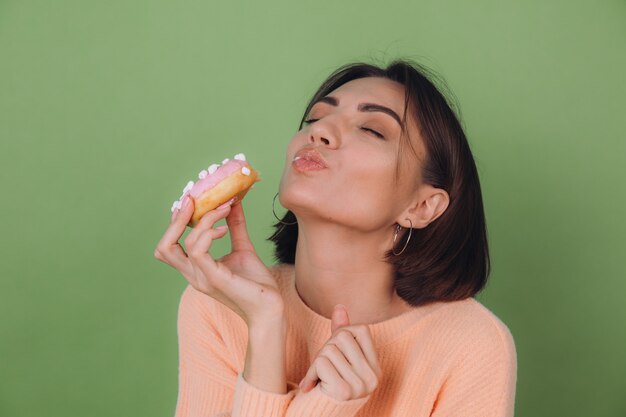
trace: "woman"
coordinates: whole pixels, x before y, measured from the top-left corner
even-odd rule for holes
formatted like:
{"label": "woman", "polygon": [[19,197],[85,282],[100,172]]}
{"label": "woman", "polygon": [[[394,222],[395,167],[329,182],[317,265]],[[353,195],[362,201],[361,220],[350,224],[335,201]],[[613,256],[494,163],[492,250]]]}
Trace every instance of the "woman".
{"label": "woman", "polygon": [[[277,224],[273,236],[277,264],[268,268],[257,255],[247,233],[242,203],[227,204],[206,214],[185,239],[186,253],[178,242],[193,211],[193,200],[176,212],[154,255],[180,271],[190,284],[182,294],[179,312],[179,393],[175,417],[208,416],[412,416],[513,416],[517,366],[515,342],[507,326],[472,296],[484,289],[489,271],[489,257],[481,192],[476,167],[462,127],[445,98],[428,78],[426,68],[407,60],[396,60],[386,68],[364,63],[347,64],[334,72],[318,89],[306,109],[298,131],[289,142],[278,197],[288,212]],[[230,229],[233,252],[215,261],[208,252],[212,241],[223,237]],[[212,225],[226,217],[227,227]]]}

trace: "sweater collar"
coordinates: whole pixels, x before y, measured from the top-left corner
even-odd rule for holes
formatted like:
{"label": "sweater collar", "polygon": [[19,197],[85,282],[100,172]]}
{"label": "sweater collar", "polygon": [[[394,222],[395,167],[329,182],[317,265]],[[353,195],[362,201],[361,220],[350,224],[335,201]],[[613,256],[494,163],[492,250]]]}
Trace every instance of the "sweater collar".
{"label": "sweater collar", "polygon": [[[302,299],[298,293],[295,284],[295,276],[292,265],[282,266],[281,267],[281,282],[284,287],[285,301],[288,310],[287,314],[291,316],[296,324],[310,340],[318,344],[325,344],[331,335],[331,320],[319,314],[310,308]],[[368,324],[374,344],[379,347],[392,343],[400,337],[411,332],[420,319],[435,310],[446,304],[445,302],[434,302],[426,305],[415,307],[408,311],[384,321]]]}

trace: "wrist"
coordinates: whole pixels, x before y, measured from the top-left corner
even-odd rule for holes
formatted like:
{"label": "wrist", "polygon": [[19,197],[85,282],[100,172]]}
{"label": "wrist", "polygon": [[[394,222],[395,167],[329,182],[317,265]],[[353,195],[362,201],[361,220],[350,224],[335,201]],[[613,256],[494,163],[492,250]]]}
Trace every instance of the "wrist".
{"label": "wrist", "polygon": [[253,340],[266,341],[269,339],[274,339],[277,337],[286,337],[287,329],[287,319],[283,316],[251,323],[248,326],[248,334],[251,341]]}
{"label": "wrist", "polygon": [[250,384],[262,390],[282,394],[287,393],[286,375],[285,368],[286,346],[287,323],[285,319],[278,319],[274,320],[259,322],[258,324],[249,326],[248,331],[248,344],[244,369],[243,372],[244,379]]}
{"label": "wrist", "polygon": [[272,329],[274,330],[287,327],[287,321],[286,316],[283,309],[280,309],[276,312],[274,312],[261,316],[262,315],[254,316],[254,319],[246,320],[246,323],[249,330],[252,329],[262,331],[265,329]]}

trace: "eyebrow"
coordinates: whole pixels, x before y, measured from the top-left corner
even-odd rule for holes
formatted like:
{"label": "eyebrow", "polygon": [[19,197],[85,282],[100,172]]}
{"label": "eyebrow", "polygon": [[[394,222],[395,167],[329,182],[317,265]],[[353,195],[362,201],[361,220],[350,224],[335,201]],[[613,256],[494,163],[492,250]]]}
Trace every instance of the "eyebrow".
{"label": "eyebrow", "polygon": [[[396,112],[389,108],[378,104],[372,103],[360,103],[357,108],[359,111],[366,112],[381,112],[386,114],[390,116],[396,120],[398,124],[402,127],[402,123],[400,118]],[[324,96],[314,102],[311,108],[319,102],[327,103],[333,106],[338,106],[339,100],[332,96]]]}

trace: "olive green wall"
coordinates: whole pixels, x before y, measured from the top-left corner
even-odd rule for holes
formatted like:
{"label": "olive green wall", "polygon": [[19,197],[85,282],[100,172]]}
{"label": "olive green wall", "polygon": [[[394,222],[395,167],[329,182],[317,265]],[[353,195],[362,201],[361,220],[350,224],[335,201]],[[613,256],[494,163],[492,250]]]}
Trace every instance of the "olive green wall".
{"label": "olive green wall", "polygon": [[[400,1],[238,2],[135,0],[0,1],[0,176],[2,183],[2,238],[0,242],[0,416],[173,416],[177,391],[176,309],[186,282],[175,270],[153,258],[154,247],[168,224],[171,204],[201,168],[243,151],[264,178],[244,200],[250,233],[262,258],[271,264],[271,205],[282,171],[286,145],[294,133],[308,98],[333,68],[353,60],[385,63],[396,57],[414,58],[441,74],[456,96],[481,177],[493,266],[490,284],[477,298],[508,325],[515,338],[518,355],[517,416],[626,416],[626,330],[625,205],[626,145],[624,127],[626,84],[626,3],[622,1]],[[228,252],[229,237],[214,244],[215,258]]]}

